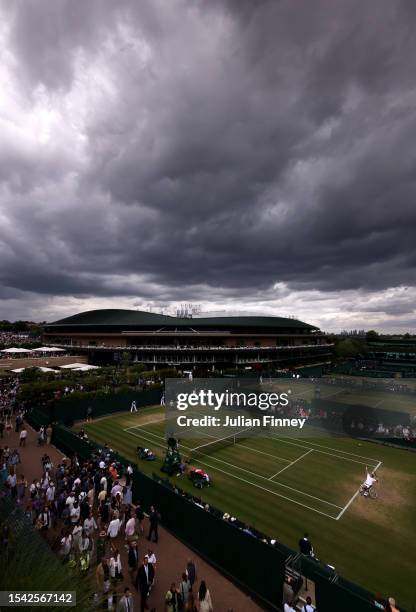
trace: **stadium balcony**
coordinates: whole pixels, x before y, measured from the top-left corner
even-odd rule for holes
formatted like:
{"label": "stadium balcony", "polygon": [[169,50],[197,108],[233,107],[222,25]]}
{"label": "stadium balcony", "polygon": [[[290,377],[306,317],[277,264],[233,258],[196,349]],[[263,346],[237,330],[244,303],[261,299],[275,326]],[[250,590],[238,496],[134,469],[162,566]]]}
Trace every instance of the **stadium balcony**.
{"label": "stadium balcony", "polygon": [[302,349],[318,348],[322,349],[334,347],[334,343],[316,344],[292,345],[253,346],[252,345],[232,346],[200,346],[182,345],[178,346],[166,345],[122,345],[116,346],[103,344],[99,345],[65,344],[55,342],[51,344],[46,343],[46,346],[57,346],[68,349],[83,349],[95,351],[106,350],[113,350],[131,351],[135,350],[156,351],[222,351],[226,352],[246,350],[253,351],[272,351],[279,350],[292,351]]}

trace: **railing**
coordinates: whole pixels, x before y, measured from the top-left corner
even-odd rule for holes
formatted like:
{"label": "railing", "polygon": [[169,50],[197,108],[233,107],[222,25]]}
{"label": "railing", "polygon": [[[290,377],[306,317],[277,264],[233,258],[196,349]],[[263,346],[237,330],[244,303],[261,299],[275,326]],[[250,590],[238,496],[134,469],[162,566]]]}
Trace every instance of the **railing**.
{"label": "railing", "polygon": [[52,344],[45,344],[48,346],[55,346],[63,348],[74,349],[103,350],[121,350],[125,351],[132,350],[159,351],[223,351],[239,351],[243,350],[258,351],[286,350],[291,351],[298,349],[319,348],[331,348],[335,344],[310,344],[298,345],[254,346],[250,345],[238,346],[198,346],[186,345],[176,346],[168,345],[164,346],[160,345],[155,346],[151,345],[119,345],[115,346],[102,344],[101,346],[92,345],[61,344],[56,343]]}

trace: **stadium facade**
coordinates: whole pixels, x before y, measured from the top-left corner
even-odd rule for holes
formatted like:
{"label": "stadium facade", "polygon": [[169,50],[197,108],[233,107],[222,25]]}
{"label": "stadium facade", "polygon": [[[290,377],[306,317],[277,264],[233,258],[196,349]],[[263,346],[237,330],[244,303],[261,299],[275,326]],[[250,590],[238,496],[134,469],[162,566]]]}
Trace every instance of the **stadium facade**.
{"label": "stadium facade", "polygon": [[81,313],[46,325],[43,334],[43,342],[50,345],[61,346],[81,354],[87,354],[91,363],[110,363],[120,361],[128,351],[132,361],[142,363],[149,367],[158,368],[173,366],[197,372],[234,368],[264,370],[295,370],[301,368],[321,368],[331,362],[333,346],[327,337],[315,326],[290,318],[254,316],[204,317],[184,318],[133,310],[94,310]]}

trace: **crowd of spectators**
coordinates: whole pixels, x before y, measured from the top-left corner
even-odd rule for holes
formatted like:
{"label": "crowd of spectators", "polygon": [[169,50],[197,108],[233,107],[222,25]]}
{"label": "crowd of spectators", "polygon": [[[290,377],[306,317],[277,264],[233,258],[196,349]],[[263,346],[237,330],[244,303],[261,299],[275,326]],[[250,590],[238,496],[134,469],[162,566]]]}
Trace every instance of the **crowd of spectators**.
{"label": "crowd of spectators", "polygon": [[[20,505],[28,522],[48,540],[64,563],[89,579],[94,591],[93,602],[98,608],[126,612],[137,610],[133,594],[136,590],[141,612],[148,608],[148,598],[157,580],[158,559],[155,547],[158,543],[160,515],[154,506],[146,514],[141,505],[132,503],[132,466],[122,467],[108,447],[92,453],[88,461],[81,461],[76,454],[70,459],[66,458],[54,465],[47,450],[51,441],[52,427],[41,428],[37,441],[43,448],[38,477],[29,483],[20,472],[20,455],[18,449],[12,450],[7,446],[0,448],[0,477],[4,492]],[[167,612],[190,611],[212,612],[213,608],[210,591],[202,579],[198,588],[195,564],[190,558],[187,566],[178,571],[177,582],[172,582],[165,594],[162,606]],[[23,420],[18,419],[20,433],[26,430]],[[124,568],[123,549],[127,552],[127,563]]]}
{"label": "crowd of spectators", "polygon": [[[40,337],[26,332],[6,331],[2,330],[0,333],[0,348],[7,348],[13,346],[24,346],[40,342]],[[0,359],[7,356],[0,353]]]}
{"label": "crowd of spectators", "polygon": [[[340,386],[361,391],[366,390],[371,390],[384,392],[399,393],[414,395],[416,394],[416,386],[409,382],[405,383],[400,379],[394,379],[390,378],[382,379],[376,379],[366,378],[364,379],[347,376],[326,376],[318,380],[320,385]],[[314,382],[318,382],[317,378]]]}
{"label": "crowd of spectators", "polygon": [[8,378],[4,378],[0,379],[0,415],[11,414],[11,410],[14,408],[19,387],[19,382],[17,377],[12,377]]}

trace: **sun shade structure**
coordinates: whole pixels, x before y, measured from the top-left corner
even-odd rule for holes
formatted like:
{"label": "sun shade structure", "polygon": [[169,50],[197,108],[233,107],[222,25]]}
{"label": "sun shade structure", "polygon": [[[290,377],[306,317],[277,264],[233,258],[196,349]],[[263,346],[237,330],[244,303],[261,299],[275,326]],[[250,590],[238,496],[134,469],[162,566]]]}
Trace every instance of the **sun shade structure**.
{"label": "sun shade structure", "polygon": [[24,368],[18,368],[10,370],[15,373],[21,373],[26,369]]}
{"label": "sun shade structure", "polygon": [[61,352],[65,351],[65,349],[57,347],[38,347],[40,348],[33,349],[32,352],[37,352],[50,353]]}
{"label": "sun shade structure", "polygon": [[74,367],[73,371],[88,371],[92,370],[99,369],[99,366],[95,366],[86,364],[81,367],[75,368]]}

